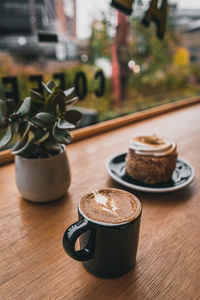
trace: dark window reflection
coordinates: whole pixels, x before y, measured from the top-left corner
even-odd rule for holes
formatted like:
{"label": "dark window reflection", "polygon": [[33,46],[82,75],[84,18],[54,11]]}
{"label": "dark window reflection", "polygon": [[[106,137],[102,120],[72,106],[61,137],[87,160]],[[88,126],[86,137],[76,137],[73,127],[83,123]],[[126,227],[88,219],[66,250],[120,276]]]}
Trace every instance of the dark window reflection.
{"label": "dark window reflection", "polygon": [[185,1],[180,1],[176,4],[170,5],[168,14],[165,39],[161,41],[157,38],[155,24],[147,28],[140,23],[148,6],[148,1],[135,0],[132,15],[128,16],[110,6],[110,0],[95,1],[91,0],[8,0],[0,2],[0,98],[13,98],[16,102],[25,98],[29,88],[41,89],[40,79],[47,81],[54,78],[61,88],[68,88],[74,85],[81,99],[77,105],[84,114],[80,126],[86,126],[165,103],[200,94],[200,4],[189,8],[184,6]]}

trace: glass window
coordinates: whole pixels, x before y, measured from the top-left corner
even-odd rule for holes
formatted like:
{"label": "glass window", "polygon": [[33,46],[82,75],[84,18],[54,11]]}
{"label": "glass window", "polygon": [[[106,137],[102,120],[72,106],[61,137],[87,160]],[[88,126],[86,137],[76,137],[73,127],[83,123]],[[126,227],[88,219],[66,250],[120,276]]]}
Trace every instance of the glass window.
{"label": "glass window", "polygon": [[[142,19],[149,6],[150,1],[140,0],[134,0],[132,15],[128,16],[111,6],[111,0],[8,0],[0,2],[0,95],[1,99],[12,98],[17,102],[27,96],[29,87],[41,91],[41,80],[47,81],[54,78],[61,87],[65,89],[74,85],[80,99],[76,106],[84,115],[79,127],[87,126],[145,109],[181,99],[198,95],[200,91],[200,5],[195,1],[178,0],[169,2],[165,39],[161,40],[157,38],[156,27],[153,23],[147,28],[142,25]],[[0,134],[4,134],[1,129]]]}

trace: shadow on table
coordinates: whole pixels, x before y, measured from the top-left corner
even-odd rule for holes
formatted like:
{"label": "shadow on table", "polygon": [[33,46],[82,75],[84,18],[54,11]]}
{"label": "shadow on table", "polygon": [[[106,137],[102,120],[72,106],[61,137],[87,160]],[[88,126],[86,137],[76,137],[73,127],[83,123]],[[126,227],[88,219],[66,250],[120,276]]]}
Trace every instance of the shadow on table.
{"label": "shadow on table", "polygon": [[[89,281],[87,288],[85,286],[83,290],[80,289],[76,295],[77,299],[83,300],[94,299],[133,299],[137,299],[136,295],[134,293],[138,288],[138,283],[136,279],[137,279],[139,275],[139,271],[138,267],[140,263],[136,262],[136,265],[126,274],[120,277],[107,279],[96,277],[90,274],[89,273],[85,274],[88,278],[88,283]],[[134,289],[129,290],[129,287],[133,286],[134,284]],[[123,296],[122,293],[122,285],[123,287]]]}
{"label": "shadow on table", "polygon": [[30,201],[21,196],[19,199],[20,201],[20,205],[23,206],[30,205],[28,206],[36,207],[42,210],[44,209],[44,210],[48,207],[58,207],[63,205],[67,200],[69,198],[68,195],[69,194],[67,190],[67,193],[63,196],[62,196],[55,200],[46,202],[36,202]]}
{"label": "shadow on table", "polygon": [[72,211],[76,209],[76,205],[73,202],[69,196],[69,192],[68,192],[63,196],[54,201],[49,202],[41,203],[32,202],[27,200],[22,197],[19,198],[19,207],[21,218],[23,222],[26,227],[26,229],[35,227],[34,223],[39,225],[42,226],[46,226],[43,224],[47,222],[51,223],[52,229],[57,226],[61,224],[62,226],[62,223],[69,219],[71,222],[70,218],[72,218],[71,214],[69,214],[69,211]]}
{"label": "shadow on table", "polygon": [[125,190],[137,196],[141,201],[142,202],[148,202],[153,204],[155,203],[164,205],[168,205],[173,203],[178,205],[188,201],[196,194],[196,191],[194,183],[180,190],[172,192],[161,193],[143,192],[135,190],[125,187],[122,185],[116,182],[111,178],[109,178],[107,182],[108,186],[111,187]]}

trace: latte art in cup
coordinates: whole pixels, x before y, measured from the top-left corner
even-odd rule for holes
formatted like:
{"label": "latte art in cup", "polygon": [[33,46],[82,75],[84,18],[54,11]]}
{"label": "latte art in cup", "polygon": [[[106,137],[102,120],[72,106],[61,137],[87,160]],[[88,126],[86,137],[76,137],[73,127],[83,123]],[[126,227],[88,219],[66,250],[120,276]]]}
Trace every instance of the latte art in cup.
{"label": "latte art in cup", "polygon": [[129,222],[137,218],[141,211],[141,205],[139,201],[135,196],[128,192],[111,188],[113,189],[102,189],[89,193],[82,197],[80,204],[80,210],[86,218],[96,221],[105,223],[116,224],[124,223]]}
{"label": "latte art in cup", "polygon": [[[70,225],[65,232],[63,238],[63,246],[67,254],[74,259],[82,262],[85,269],[93,275],[105,278],[113,278],[121,276],[129,271],[135,264],[138,245],[141,214],[141,203],[134,195],[126,191],[112,188],[104,188],[88,193],[81,198],[78,209],[78,221]],[[79,238],[80,250],[75,249],[76,242]]]}

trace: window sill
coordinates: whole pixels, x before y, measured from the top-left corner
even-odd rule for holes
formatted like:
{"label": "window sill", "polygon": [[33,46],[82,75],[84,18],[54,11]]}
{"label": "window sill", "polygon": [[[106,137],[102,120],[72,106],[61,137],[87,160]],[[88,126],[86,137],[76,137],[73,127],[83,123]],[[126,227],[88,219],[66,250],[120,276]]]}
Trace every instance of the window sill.
{"label": "window sill", "polygon": [[[97,124],[93,125],[83,128],[72,131],[73,141],[74,142],[106,132],[123,126],[153,117],[159,115],[191,105],[195,104],[200,102],[200,97],[196,96],[188,99],[180,100],[176,102],[166,104],[156,107],[142,111],[138,112],[125,116],[117,118]],[[14,161],[14,156],[9,149],[4,151],[0,152],[0,165]]]}

